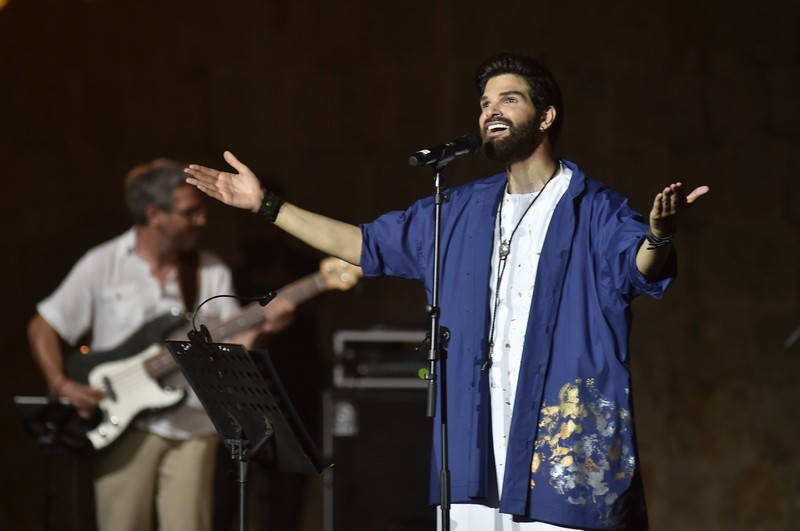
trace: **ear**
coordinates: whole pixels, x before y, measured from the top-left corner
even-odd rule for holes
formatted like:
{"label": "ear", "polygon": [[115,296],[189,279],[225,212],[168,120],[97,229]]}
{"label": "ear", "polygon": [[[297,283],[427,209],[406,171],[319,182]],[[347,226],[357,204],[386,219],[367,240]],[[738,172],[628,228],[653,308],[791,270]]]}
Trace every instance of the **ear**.
{"label": "ear", "polygon": [[540,132],[547,132],[555,121],[557,113],[556,109],[552,106],[550,106],[542,112],[539,127]]}
{"label": "ear", "polygon": [[153,202],[146,207],[145,214],[147,225],[151,225],[158,217],[167,214]]}

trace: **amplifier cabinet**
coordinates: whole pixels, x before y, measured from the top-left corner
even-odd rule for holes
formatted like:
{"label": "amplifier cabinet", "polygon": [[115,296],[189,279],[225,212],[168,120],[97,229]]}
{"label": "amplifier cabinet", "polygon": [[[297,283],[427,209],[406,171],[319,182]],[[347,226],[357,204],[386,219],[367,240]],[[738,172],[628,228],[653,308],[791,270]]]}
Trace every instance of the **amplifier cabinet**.
{"label": "amplifier cabinet", "polygon": [[339,330],[334,333],[334,347],[333,386],[340,388],[386,388],[390,389],[409,388],[424,389],[428,385],[419,375],[420,369],[429,369],[428,354],[429,344],[425,342],[426,334],[425,330],[393,330]]}
{"label": "amplifier cabinet", "polygon": [[432,426],[433,420],[426,416],[427,383],[416,377],[416,371],[426,363],[425,355],[415,356],[415,348],[425,337],[424,331],[377,332],[340,331],[335,334],[335,343],[340,373],[332,388],[325,391],[323,398],[323,450],[326,460],[334,465],[324,473],[323,504],[324,531],[428,531],[435,529],[436,511],[428,502]]}

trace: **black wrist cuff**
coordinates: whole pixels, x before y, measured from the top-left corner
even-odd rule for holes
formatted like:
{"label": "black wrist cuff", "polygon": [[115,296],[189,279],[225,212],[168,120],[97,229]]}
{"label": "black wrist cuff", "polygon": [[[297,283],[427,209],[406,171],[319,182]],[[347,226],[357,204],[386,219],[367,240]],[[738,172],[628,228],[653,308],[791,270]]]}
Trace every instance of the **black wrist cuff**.
{"label": "black wrist cuff", "polygon": [[264,189],[264,196],[257,215],[265,218],[271,222],[275,222],[281,207],[285,201],[281,198],[269,190]]}

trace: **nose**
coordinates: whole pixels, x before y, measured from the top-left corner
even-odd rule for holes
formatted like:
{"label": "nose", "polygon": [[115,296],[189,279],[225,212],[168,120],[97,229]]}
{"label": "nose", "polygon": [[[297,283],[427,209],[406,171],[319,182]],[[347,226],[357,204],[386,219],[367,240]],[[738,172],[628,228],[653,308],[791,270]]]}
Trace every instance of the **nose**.
{"label": "nose", "polygon": [[207,216],[207,210],[204,206],[193,208],[186,212],[186,217],[190,224],[201,227],[206,224]]}
{"label": "nose", "polygon": [[207,219],[207,212],[205,207],[197,212],[192,216],[192,223],[198,226],[202,227],[206,225]]}
{"label": "nose", "polygon": [[485,119],[500,115],[499,107],[495,105],[495,104],[491,102],[487,102],[483,108],[481,115]]}

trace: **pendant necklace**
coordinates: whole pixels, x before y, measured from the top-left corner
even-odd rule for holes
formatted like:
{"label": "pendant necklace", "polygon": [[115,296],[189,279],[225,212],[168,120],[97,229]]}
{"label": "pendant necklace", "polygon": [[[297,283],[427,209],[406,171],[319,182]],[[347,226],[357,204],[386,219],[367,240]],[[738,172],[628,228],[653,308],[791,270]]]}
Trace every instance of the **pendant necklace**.
{"label": "pendant necklace", "polygon": [[[499,292],[507,261],[509,255],[511,250],[511,242],[516,232],[526,215],[531,209],[535,202],[544,192],[547,185],[556,175],[561,167],[561,163],[559,159],[552,174],[538,193],[527,207],[520,218],[512,229],[511,233],[507,239],[503,240],[502,219],[503,205],[505,201],[505,197],[501,199],[498,209],[496,222],[498,238],[500,241],[498,252],[499,263],[495,289],[495,299],[492,312],[489,336],[489,348],[487,358],[483,364],[481,370],[485,372],[491,367],[494,344],[494,334],[496,322],[496,316],[499,305],[500,297]],[[506,193],[508,193],[508,184],[506,184]]]}

